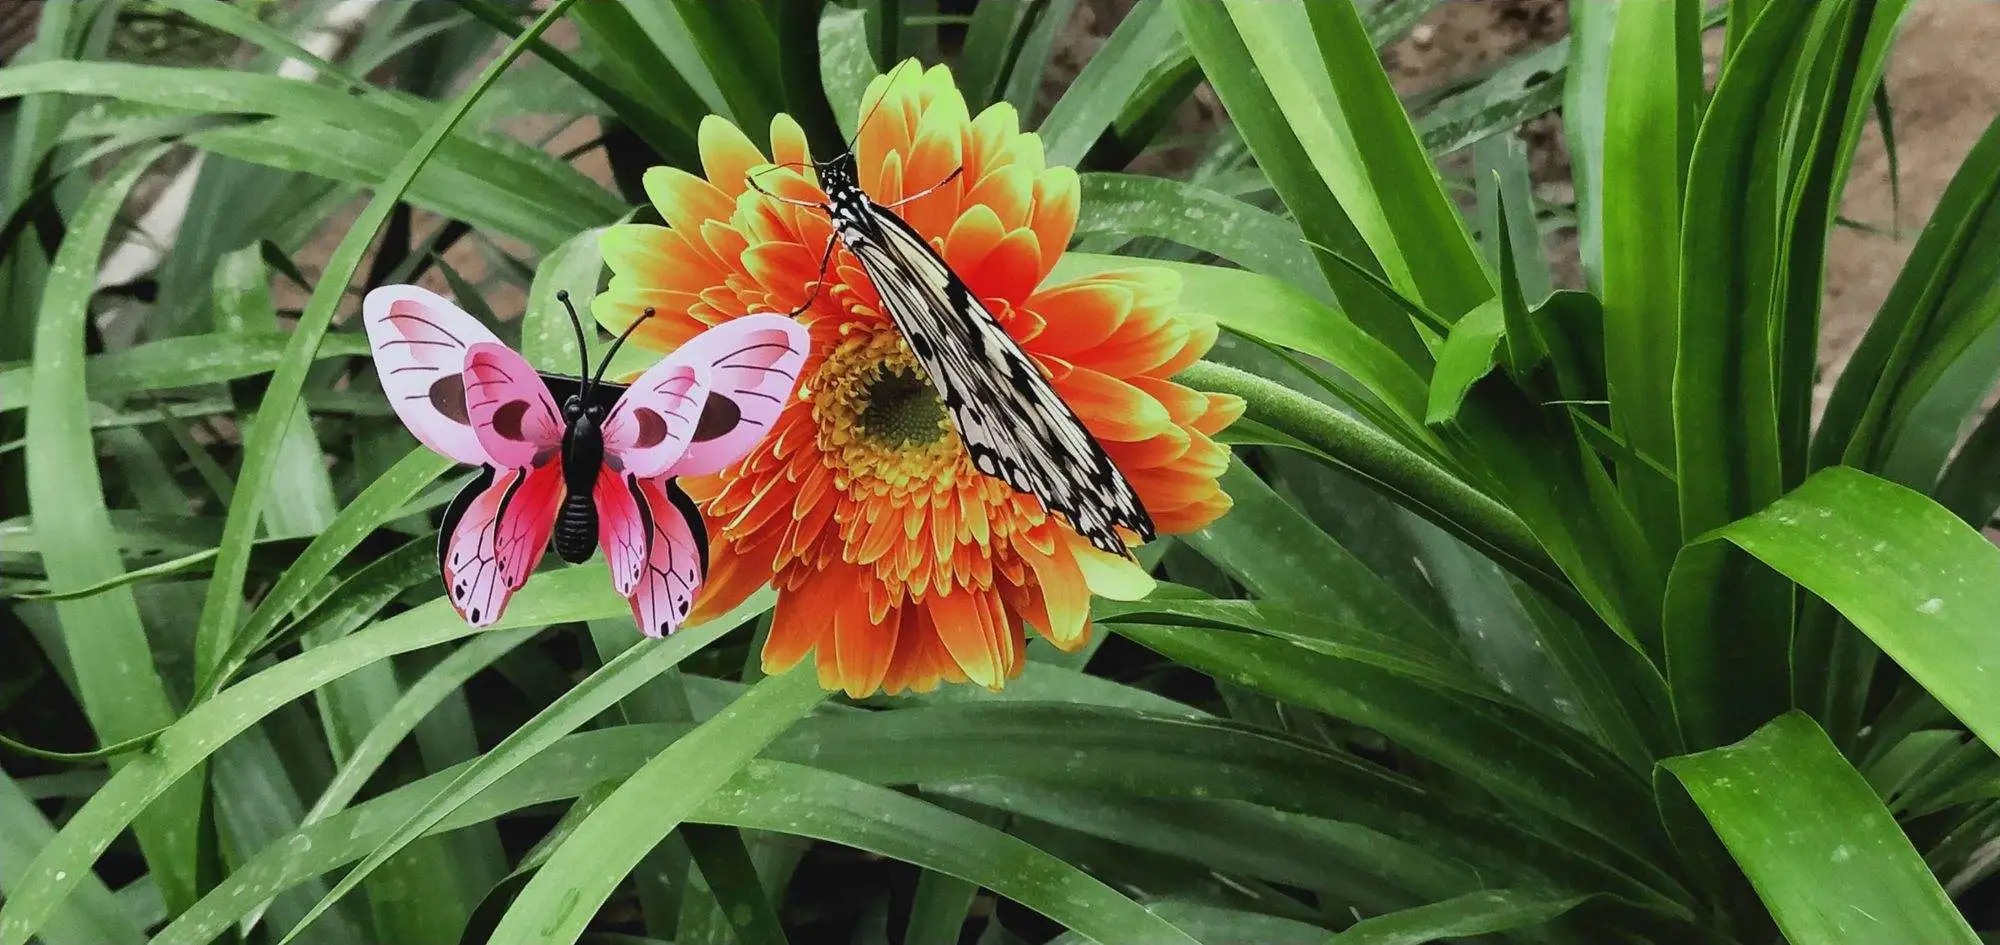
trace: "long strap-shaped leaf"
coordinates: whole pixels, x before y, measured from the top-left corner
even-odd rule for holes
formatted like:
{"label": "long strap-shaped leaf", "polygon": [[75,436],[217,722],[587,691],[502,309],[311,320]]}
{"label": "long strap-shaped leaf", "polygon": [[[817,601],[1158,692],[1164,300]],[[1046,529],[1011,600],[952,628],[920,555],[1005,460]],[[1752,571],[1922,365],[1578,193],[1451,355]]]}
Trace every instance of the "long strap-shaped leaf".
{"label": "long strap-shaped leaf", "polygon": [[238,627],[243,604],[243,584],[259,515],[258,498],[274,471],[281,436],[299,402],[312,357],[369,244],[425,164],[472,106],[531,42],[552,24],[576,0],[556,0],[531,26],[505,48],[443,116],[432,125],[391,172],[334,251],[301,316],[284,357],[275,370],[261,405],[244,438],[244,456],[236,496],[230,507],[220,552],[209,587],[196,637],[196,672],[203,685],[218,668]]}
{"label": "long strap-shaped leaf", "polygon": [[[28,494],[44,566],[54,586],[84,586],[115,577],[122,571],[90,434],[83,365],[88,307],[107,234],[129,190],[164,150],[156,147],[132,156],[95,189],[72,222],[50,270],[36,328],[26,437]],[[55,604],[75,674],[76,694],[100,740],[108,744],[158,729],[173,719],[173,710],[153,661],[135,598],[129,588],[118,587],[101,594]],[[140,846],[170,906],[183,908],[194,897],[195,844],[190,831],[176,830],[173,820],[194,817],[201,803],[198,783],[176,791],[170,805],[138,824]]]}
{"label": "long strap-shaped leaf", "polygon": [[1979,941],[1866,780],[1845,760],[1811,718],[1796,712],[1779,717],[1740,743],[1666,761],[1665,768],[1678,777],[1741,866],[1791,945],[1845,945],[1865,942],[1973,945]]}
{"label": "long strap-shaped leaf", "polygon": [[827,696],[812,672],[795,671],[761,681],[721,712],[654,757],[599,805],[577,828],[522,891],[488,941],[532,945],[574,942],[606,899],[649,852],[786,729],[812,712]]}

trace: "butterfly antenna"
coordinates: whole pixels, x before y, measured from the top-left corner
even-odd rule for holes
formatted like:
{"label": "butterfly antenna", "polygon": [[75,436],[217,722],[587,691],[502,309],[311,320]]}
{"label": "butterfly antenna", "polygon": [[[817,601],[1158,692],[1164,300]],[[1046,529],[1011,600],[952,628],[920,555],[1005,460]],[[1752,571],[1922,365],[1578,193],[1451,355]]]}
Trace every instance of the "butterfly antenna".
{"label": "butterfly antenna", "polygon": [[566,310],[576,334],[578,344],[580,363],[580,372],[579,379],[589,376],[588,355],[586,336],[577,312],[570,300],[570,296],[567,290],[558,290],[556,297]]}
{"label": "butterfly antenna", "polygon": [[642,312],[641,316],[632,323],[618,336],[602,358],[599,369],[590,381],[590,387],[594,390],[601,380],[613,357],[622,345],[641,323],[655,315],[655,308],[648,306]]}

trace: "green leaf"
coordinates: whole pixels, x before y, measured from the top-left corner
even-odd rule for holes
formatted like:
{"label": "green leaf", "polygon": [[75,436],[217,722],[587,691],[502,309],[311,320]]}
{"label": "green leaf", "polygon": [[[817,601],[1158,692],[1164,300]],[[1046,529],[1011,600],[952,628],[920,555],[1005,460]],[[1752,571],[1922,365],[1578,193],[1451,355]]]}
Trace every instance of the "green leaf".
{"label": "green leaf", "polygon": [[[868,85],[882,70],[870,52],[866,8],[828,4],[822,13],[819,26],[821,82],[841,132],[849,140],[854,139],[861,116],[861,104]],[[1028,4],[1009,4],[1015,8],[1025,8]]]}
{"label": "green leaf", "polygon": [[366,250],[398,201],[469,108],[533,39],[560,17],[574,0],[555,0],[527,30],[496,57],[386,176],[385,181],[334,250],[265,393],[254,421],[245,432],[238,500],[231,504],[215,569],[208,590],[196,636],[196,677],[211,679],[230,651],[241,613],[244,574],[260,511],[257,500],[276,468],[277,446],[301,395],[307,369]]}
{"label": "green leaf", "polygon": [[[1286,37],[1284,11],[1299,9],[1234,0],[1228,6],[1240,29],[1256,23],[1261,37],[1250,42],[1252,54],[1268,77],[1275,68],[1298,71],[1306,89],[1330,90],[1334,97],[1315,107],[1272,84],[1289,118],[1310,123],[1318,109],[1332,106],[1326,143],[1339,154],[1314,155],[1324,177],[1344,201],[1374,206],[1379,229],[1361,228],[1396,286],[1450,322],[1492,296],[1493,287],[1459,213],[1442,186],[1434,162],[1421,143],[1374,52],[1372,43],[1352,4],[1304,4],[1304,23],[1292,18],[1289,26],[1307,31]],[[1289,46],[1304,57],[1280,65],[1279,51]],[[1302,41],[1308,37],[1316,43],[1318,56]]]}
{"label": "green leaf", "polygon": [[1831,466],[1761,512],[1713,532],[1709,540],[1727,540],[1831,604],[1990,746],[2000,746],[2000,703],[1993,699],[1991,676],[2000,672],[2000,640],[1992,625],[2000,610],[2000,549],[1936,503],[1909,489],[1849,468]]}
{"label": "green leaf", "polygon": [[[1333,189],[1315,164],[1326,144],[1321,122],[1302,127],[1279,103],[1277,83],[1270,82],[1261,62],[1252,58],[1246,35],[1232,19],[1233,8],[1207,0],[1170,0],[1180,20],[1182,33],[1256,162],[1312,244],[1364,262],[1368,272],[1379,277],[1386,271],[1369,248],[1378,227],[1371,216],[1365,226],[1359,218],[1372,209],[1358,202],[1350,217],[1345,194]],[[1351,322],[1409,367],[1429,364],[1430,355],[1404,311],[1374,284],[1322,253],[1318,257],[1327,282]],[[1297,91],[1292,82],[1290,99],[1324,100]],[[1304,31],[1303,24],[1292,23],[1293,30]]]}
{"label": "green leaf", "polygon": [[[1699,0],[1621,3],[1602,14],[1613,20],[1604,89],[1600,204],[1593,210],[1602,226],[1600,289],[1605,321],[1604,373],[1609,380],[1611,426],[1639,453],[1671,462],[1675,454],[1675,366],[1679,347],[1683,192],[1702,94]],[[1619,461],[1619,487],[1658,554],[1664,558],[1681,544],[1679,508],[1672,487]],[[1688,242],[1707,240],[1708,207],[1690,204]],[[1689,344],[1707,348],[1706,339],[1689,332]],[[1711,274],[1689,269],[1687,279],[1711,279]],[[1743,201],[1739,191],[1723,198]],[[1708,422],[1690,414],[1687,423]]]}
{"label": "green leaf", "polygon": [[1563,70],[1569,53],[1567,38],[1510,60],[1474,86],[1445,97],[1422,115],[1415,125],[1424,147],[1433,154],[1446,155],[1511,131],[1525,121],[1561,107],[1564,87]]}
{"label": "green leaf", "polygon": [[1383,579],[1284,500],[1237,459],[1219,481],[1235,502],[1230,514],[1202,530],[1180,538],[1261,598],[1319,609],[1331,619],[1401,636],[1436,638],[1440,631]]}
{"label": "green leaf", "polygon": [[[1191,820],[1255,825],[1259,837],[1305,832],[1348,850],[1340,855],[1398,870],[1426,861],[1417,871],[1470,882],[1468,872],[1417,851],[1417,846],[1477,865],[1490,880],[1525,873],[1527,863],[1561,876],[1595,876],[1574,855],[1487,814],[1437,797],[1368,763],[1276,735],[1224,723],[1063,706],[1012,704],[861,713],[846,712],[805,721],[771,747],[772,760],[811,764],[879,784],[978,785],[1002,773],[1099,797],[1143,796],[1232,804],[1197,809]],[[249,890],[264,896],[360,857],[464,771],[464,765],[357,806],[267,848],[161,935],[154,945],[203,943],[239,916]],[[626,726],[565,737],[474,797],[433,829],[446,831],[531,805],[573,796],[633,772],[685,730],[685,726]],[[769,797],[769,821],[710,816],[748,782],[741,779],[706,801],[697,819],[821,836],[797,825],[825,795],[789,791],[783,785],[745,800]],[[1004,875],[943,869],[934,852],[901,857],[1011,894]],[[1367,825],[1364,830],[1234,803],[1246,801]],[[1380,839],[1376,831],[1392,831],[1414,847]],[[1295,855],[1310,863],[1312,846],[1301,846]],[[1079,753],[1094,763],[1078,766]]]}
{"label": "green leaf", "polygon": [[369,484],[291,563],[249,617],[216,673],[197,682],[203,696],[221,687],[284,621],[288,620],[370,532],[396,516],[415,497],[455,463],[420,445]]}
{"label": "green leaf", "polygon": [[1244,635],[1226,636],[1207,629],[1120,621],[1115,631],[1186,666],[1285,701],[1380,731],[1386,737],[1513,802],[1539,809],[1554,819],[1542,827],[1568,847],[1596,858],[1628,893],[1666,901],[1678,889],[1674,880],[1647,859],[1664,844],[1664,839],[1632,823],[1620,804],[1640,803],[1646,792],[1641,781],[1576,735],[1511,704],[1474,697],[1414,680],[1357,660],[1310,650],[1284,640]]}
{"label": "green leaf", "polygon": [[1082,209],[1076,232],[1077,237],[1098,234],[1167,239],[1225,259],[1251,271],[1272,277],[1325,303],[1333,299],[1296,223],[1230,196],[1192,184],[1137,174],[1091,173],[1081,175]]}
{"label": "green leaf", "polygon": [[1419,945],[1443,939],[1515,931],[1541,925],[1570,912],[1588,898],[1549,890],[1496,890],[1478,892],[1392,914],[1368,918],[1327,940],[1326,945]]}
{"label": "green leaf", "polygon": [[[588,316],[602,276],[603,264],[598,238],[606,231],[603,227],[581,231],[543,259],[537,269],[529,291],[522,327],[522,355],[540,370],[568,374],[573,368],[594,364],[596,325]],[[568,310],[556,296],[564,292],[582,320],[586,349],[579,351],[577,332]]]}
{"label": "green leaf", "polygon": [[[1826,232],[1832,221],[1836,190],[1868,112],[1868,99],[1906,2],[1822,5],[1770,4],[1735,48],[1703,122],[1690,167],[1686,217],[1708,223],[1682,234],[1680,349],[1674,372],[1676,473],[1682,535],[1695,536],[1764,507],[1805,477]],[[1809,613],[1795,626],[1791,587],[1724,548],[1706,548],[1677,563],[1666,631],[1667,648],[1682,650],[1682,659],[1669,659],[1683,730],[1695,748],[1736,740],[1789,706],[1794,651],[1805,665],[1827,665],[1837,629]],[[1708,661],[1701,654],[1730,653],[1726,662]],[[1804,704],[1820,704],[1809,682]]]}
{"label": "green leaf", "polygon": [[2000,121],[1990,125],[1959,166],[1882,305],[1834,387],[1814,443],[1815,464],[1841,463],[1877,473],[1919,489],[1928,491],[1957,441],[1966,419],[1979,409],[2000,368],[1992,360],[1994,324],[2000,323],[2000,294],[1985,288],[1983,278],[2000,260]]}
{"label": "green leaf", "polygon": [[1564,131],[1576,200],[1578,251],[1586,288],[1602,291],[1605,137],[1609,117],[1608,76],[1612,60],[1611,49],[1619,3],[1614,0],[1573,0],[1567,5],[1570,18],[1569,57],[1564,78],[1562,111]]}
{"label": "green leaf", "polygon": [[[44,924],[39,937],[48,945],[137,945],[147,940],[142,926],[120,904],[113,894],[94,874],[81,881],[71,900]],[[0,891],[10,896],[18,894],[29,861],[55,836],[55,828],[36,806],[32,798],[15,779],[0,772]]]}
{"label": "green leaf", "polygon": [[1738,744],[1666,760],[1663,766],[1681,781],[1751,881],[1789,943],[1797,945],[1846,945],[1857,942],[1975,943],[1979,941],[1864,778],[1850,766],[1811,719],[1794,711],[1778,718]]}
{"label": "green leaf", "polygon": [[1452,328],[1438,352],[1438,360],[1433,374],[1425,420],[1428,425],[1453,421],[1471,388],[1494,369],[1501,340],[1507,329],[1504,309],[1500,299],[1495,298],[1466,313]]}
{"label": "green leaf", "polygon": [[1249,402],[1248,416],[1300,441],[1347,472],[1491,558],[1555,600],[1570,607],[1583,607],[1575,592],[1524,525],[1504,507],[1426,459],[1362,423],[1279,384],[1213,363],[1199,362],[1176,376],[1182,382],[1199,389],[1234,394]]}
{"label": "green leaf", "polygon": [[[30,882],[0,907],[0,944],[24,945],[120,832],[172,786],[235,736],[288,702],[359,669],[399,654],[477,634],[441,598],[264,670],[195,707],[157,737],[151,750],[136,756],[84,805],[29,868]],[[604,569],[584,567],[541,575],[515,596],[497,630],[625,613],[627,604],[611,590]]]}
{"label": "green leaf", "polygon": [[1000,98],[1013,106],[1023,126],[1034,124],[1033,118],[1037,114],[1040,92],[1058,37],[1064,35],[1066,26],[1070,23],[1077,0],[1034,0],[1037,9],[1016,54],[1008,66]]}
{"label": "green leaf", "polygon": [[[164,150],[156,147],[127,159],[99,184],[76,214],[50,268],[36,324],[27,421],[27,491],[44,568],[52,584],[77,588],[113,578],[122,573],[89,428],[83,355],[90,300],[107,233],[128,192]],[[55,603],[74,674],[76,695],[98,739],[107,745],[163,728],[175,714],[157,670],[131,588],[118,586],[98,595]],[[196,838],[181,826],[195,821],[201,806],[202,784],[198,778],[181,785],[166,802],[136,825],[141,848],[171,907],[182,908],[195,897]]]}
{"label": "green leaf", "polygon": [[[254,334],[226,334],[194,335],[148,343],[83,359],[83,377],[94,398],[105,401],[132,394],[234,380],[266,373],[279,364],[291,333],[263,332]],[[29,404],[32,365],[0,370],[0,410],[21,409]],[[358,333],[329,332],[313,359],[362,356],[368,352],[366,338]]]}
{"label": "green leaf", "polygon": [[1178,43],[1175,16],[1163,0],[1141,0],[1125,14],[1111,34],[1093,54],[1038,127],[1050,166],[1077,166],[1141,88],[1148,76],[1148,68]]}
{"label": "green leaf", "polygon": [[251,161],[389,189],[411,194],[449,216],[488,223],[549,249],[577,230],[608,221],[623,209],[613,195],[571,166],[523,142],[481,132],[461,132],[430,146],[439,158],[416,179],[392,189],[382,170],[420,141],[420,132],[445,114],[435,104],[398,96],[360,99],[333,88],[276,76],[225,70],[190,69],[107,62],[42,64],[0,73],[0,98],[55,90],[78,95],[98,95],[222,115],[273,116],[263,120],[202,130],[189,136],[190,142]]}
{"label": "green leaf", "polygon": [[[700,626],[684,628],[665,642],[631,648],[564,693],[559,699],[508,735],[501,743],[464,770],[402,824],[343,879],[289,934],[294,935],[354,888],[377,867],[423,835],[461,805],[566,734],[589,722],[665,669],[670,668],[751,616],[769,608],[776,595],[762,593],[752,596],[732,612]],[[601,608],[586,615],[570,613],[564,619],[605,619],[630,609]],[[581,572],[603,577],[603,569],[591,567],[562,573]],[[509,605],[507,622],[513,623],[512,615],[521,606],[518,601]]]}
{"label": "green leaf", "polygon": [[710,795],[716,793],[782,732],[828,698],[815,673],[796,671],[760,681],[723,711],[685,735],[638,770],[583,820],[523,889],[488,941],[534,943],[575,941],[604,902],[644,856]]}
{"label": "green leaf", "polygon": [[715,4],[699,0],[672,0],[672,7],[681,20],[685,36],[691,42],[724,101],[730,119],[741,129],[767,129],[773,117],[785,110],[785,93],[778,77],[782,69],[778,54],[777,38],[762,6],[753,4]]}

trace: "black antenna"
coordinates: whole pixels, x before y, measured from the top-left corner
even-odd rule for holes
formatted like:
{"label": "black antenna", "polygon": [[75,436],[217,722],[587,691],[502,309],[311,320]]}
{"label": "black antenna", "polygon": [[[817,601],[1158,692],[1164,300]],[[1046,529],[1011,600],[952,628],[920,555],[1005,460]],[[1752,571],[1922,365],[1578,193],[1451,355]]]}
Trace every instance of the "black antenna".
{"label": "black antenna", "polygon": [[600,366],[594,377],[589,380],[589,389],[593,392],[601,380],[613,357],[625,341],[641,323],[655,314],[655,309],[649,305],[643,311],[640,317],[630,324],[615,340],[600,362]]}
{"label": "black antenna", "polygon": [[579,348],[580,368],[579,380],[589,375],[587,343],[585,333],[578,315],[570,300],[570,294],[565,290],[558,290],[555,297],[565,308],[571,321],[576,334]]}

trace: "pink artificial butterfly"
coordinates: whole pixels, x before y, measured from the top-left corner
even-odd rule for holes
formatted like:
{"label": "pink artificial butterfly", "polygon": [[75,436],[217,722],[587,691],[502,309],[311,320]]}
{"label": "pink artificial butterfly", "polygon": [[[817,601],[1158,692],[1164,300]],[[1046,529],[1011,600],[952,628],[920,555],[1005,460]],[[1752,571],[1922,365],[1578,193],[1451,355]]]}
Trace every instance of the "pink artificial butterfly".
{"label": "pink artificial butterfly", "polygon": [[[617,590],[629,600],[640,631],[654,638],[672,633],[687,615],[707,568],[707,542],[698,509],[672,478],[713,473],[744,456],[765,435],[792,392],[810,346],[807,330],[791,318],[771,313],[747,315],[706,330],[626,386],[601,380],[613,354],[639,323],[625,329],[591,375],[586,357],[579,377],[538,372],[474,318],[440,296],[414,285],[389,285],[372,290],[364,300],[364,321],[380,382],[399,417],[420,442],[448,458],[486,468],[448,506],[440,529],[439,560],[451,604],[474,627],[495,623],[551,544],[565,561],[581,564],[602,546]],[[558,293],[577,331],[580,352],[585,331],[566,293]]]}

